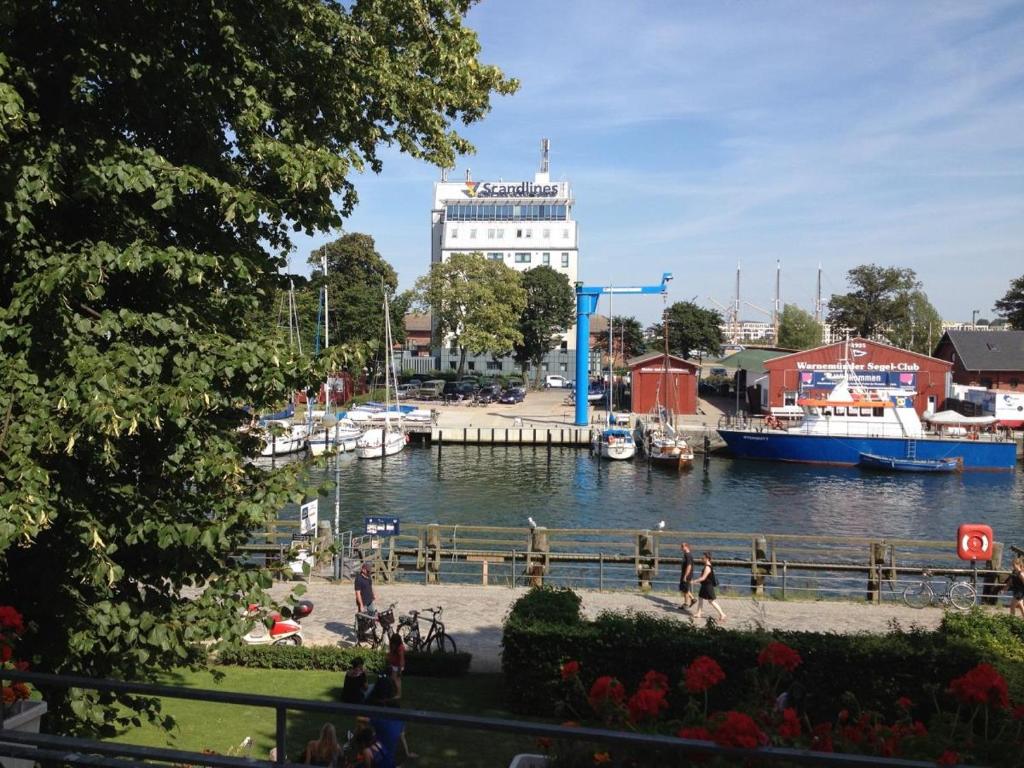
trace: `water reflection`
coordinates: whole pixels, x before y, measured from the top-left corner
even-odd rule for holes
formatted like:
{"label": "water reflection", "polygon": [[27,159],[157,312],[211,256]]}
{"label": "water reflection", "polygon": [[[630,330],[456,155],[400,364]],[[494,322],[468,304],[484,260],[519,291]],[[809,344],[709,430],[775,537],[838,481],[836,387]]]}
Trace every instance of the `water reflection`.
{"label": "water reflection", "polygon": [[[310,465],[309,488],[333,482],[336,463],[340,460],[342,525],[360,530],[365,514],[392,514],[409,523],[524,525],[527,515],[550,527],[649,528],[663,518],[672,529],[951,539],[962,521],[992,524],[999,540],[1024,543],[1024,472],[950,475],[903,475],[871,474],[851,469],[712,459],[706,473],[699,462],[689,471],[656,471],[641,460],[629,462],[600,461],[587,451],[564,448],[444,446],[442,450],[413,447],[383,461],[354,459],[351,454],[329,459],[325,465]],[[333,495],[320,503],[333,508]],[[295,516],[294,510],[284,510],[283,516]]]}

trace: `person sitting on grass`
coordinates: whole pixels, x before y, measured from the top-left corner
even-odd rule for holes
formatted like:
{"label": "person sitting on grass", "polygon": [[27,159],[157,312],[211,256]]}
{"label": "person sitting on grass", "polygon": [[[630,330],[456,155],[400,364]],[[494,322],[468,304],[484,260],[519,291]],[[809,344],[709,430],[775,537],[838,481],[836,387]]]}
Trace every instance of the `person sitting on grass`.
{"label": "person sitting on grass", "polygon": [[352,659],[350,668],[345,673],[341,698],[342,703],[356,704],[364,701],[368,687],[368,683],[363,658],[357,657]]}
{"label": "person sitting on grass", "polygon": [[320,731],[320,738],[316,740],[311,740],[307,743],[304,755],[304,763],[308,765],[323,766],[334,766],[338,758],[342,753],[342,748],[338,741],[334,725],[325,722]]}
{"label": "person sitting on grass", "polygon": [[384,765],[382,747],[373,728],[367,725],[358,730],[346,746],[342,765],[346,768],[379,768]]}

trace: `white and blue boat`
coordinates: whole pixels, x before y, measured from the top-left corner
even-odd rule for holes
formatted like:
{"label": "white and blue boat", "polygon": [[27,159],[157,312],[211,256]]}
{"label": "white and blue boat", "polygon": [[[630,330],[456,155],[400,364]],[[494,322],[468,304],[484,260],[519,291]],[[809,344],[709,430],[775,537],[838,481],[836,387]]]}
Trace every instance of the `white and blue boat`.
{"label": "white and blue boat", "polygon": [[931,462],[946,462],[959,459],[964,470],[1013,470],[1016,464],[1015,443],[1004,435],[983,431],[978,424],[966,429],[959,427],[946,431],[925,431],[913,405],[914,390],[864,387],[849,370],[827,396],[812,395],[798,400],[804,416],[798,424],[787,428],[774,419],[766,419],[764,424],[720,427],[718,431],[733,455],[741,458],[815,464],[854,466],[860,464],[864,454],[879,458]]}
{"label": "white and blue boat", "polygon": [[632,458],[635,454],[636,444],[629,429],[610,427],[596,433],[593,440],[593,449],[600,457],[615,460],[624,460]]}

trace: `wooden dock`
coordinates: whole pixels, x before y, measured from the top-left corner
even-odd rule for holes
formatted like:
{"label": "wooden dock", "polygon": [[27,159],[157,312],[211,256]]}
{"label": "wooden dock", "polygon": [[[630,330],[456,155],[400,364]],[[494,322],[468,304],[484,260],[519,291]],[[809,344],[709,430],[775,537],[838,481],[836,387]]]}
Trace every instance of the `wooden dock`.
{"label": "wooden dock", "polygon": [[588,447],[591,441],[591,431],[589,427],[566,426],[562,427],[464,427],[446,428],[434,426],[430,432],[430,442],[441,444],[474,445],[512,445]]}

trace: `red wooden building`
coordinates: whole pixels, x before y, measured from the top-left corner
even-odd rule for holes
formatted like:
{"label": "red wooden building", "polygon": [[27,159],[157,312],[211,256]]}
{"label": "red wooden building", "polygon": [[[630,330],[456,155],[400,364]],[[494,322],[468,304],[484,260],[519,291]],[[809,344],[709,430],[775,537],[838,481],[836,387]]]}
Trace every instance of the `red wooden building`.
{"label": "red wooden building", "polygon": [[669,354],[666,367],[664,353],[649,353],[632,359],[627,362],[631,375],[631,384],[632,412],[637,413],[650,413],[657,405],[662,404],[675,414],[695,414],[697,410],[698,366],[681,358]]}
{"label": "red wooden building", "polygon": [[919,414],[941,409],[949,391],[951,382],[951,363],[875,341],[856,338],[846,342],[840,342],[769,359],[762,364],[767,372],[767,391],[762,394],[762,404],[772,408],[795,404],[798,398],[813,392],[823,394],[832,388],[844,369],[844,356],[848,354],[850,363],[859,379],[866,385],[912,388],[916,389],[915,407]]}

